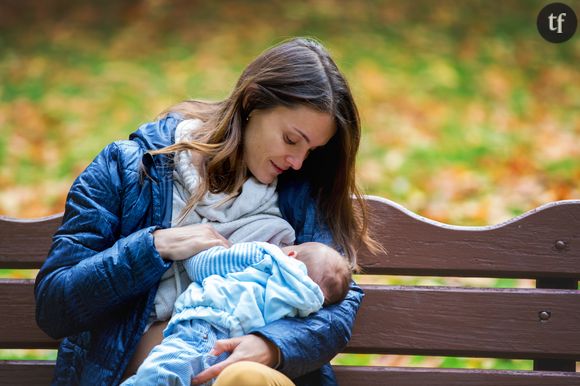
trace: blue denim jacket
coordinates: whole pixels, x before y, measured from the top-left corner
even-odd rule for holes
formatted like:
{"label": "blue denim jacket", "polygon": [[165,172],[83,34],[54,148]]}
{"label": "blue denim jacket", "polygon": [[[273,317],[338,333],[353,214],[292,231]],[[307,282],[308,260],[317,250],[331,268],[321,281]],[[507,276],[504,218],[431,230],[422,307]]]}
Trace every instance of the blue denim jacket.
{"label": "blue denim jacket", "polygon": [[[36,279],[35,289],[37,324],[52,338],[64,338],[60,346],[53,385],[117,385],[144,331],[160,278],[171,264],[162,259],[154,246],[152,232],[159,227],[169,227],[171,222],[172,190],[172,169],[169,157],[148,155],[147,150],[158,149],[173,143],[175,128],[180,121],[178,115],[170,115],[160,120],[144,124],[126,141],[115,142],[106,147],[74,182],[68,195],[62,224],[54,236],[50,252]],[[347,344],[363,293],[354,283],[345,301],[323,309],[305,319],[283,318],[256,331],[280,347],[283,361],[278,369],[294,380],[297,385],[334,385],[336,381],[327,362]],[[279,181],[279,204],[283,215],[296,230],[297,242],[318,241],[328,243],[332,240],[327,228],[318,223],[315,204],[310,196],[308,184],[294,178]]]}

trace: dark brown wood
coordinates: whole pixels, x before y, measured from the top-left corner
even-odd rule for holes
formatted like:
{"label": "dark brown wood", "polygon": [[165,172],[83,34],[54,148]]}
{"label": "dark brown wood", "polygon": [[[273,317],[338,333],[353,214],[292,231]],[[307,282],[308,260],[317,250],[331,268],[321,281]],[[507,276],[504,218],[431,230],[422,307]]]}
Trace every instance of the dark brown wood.
{"label": "dark brown wood", "polygon": [[12,280],[0,279],[0,308],[2,315],[0,319],[0,348],[56,348],[59,343],[49,337],[36,325],[35,316],[35,307],[33,289],[34,284],[32,280]]}
{"label": "dark brown wood", "polygon": [[571,279],[567,278],[563,279],[557,278],[538,278],[536,281],[536,288],[540,288],[563,289],[578,289],[578,279]]}
{"label": "dark brown wood", "polygon": [[[348,351],[374,353],[522,358],[561,358],[580,359],[580,297],[578,291],[562,290],[506,289],[480,289],[364,286],[365,294],[364,305],[359,312]],[[57,343],[39,330],[34,320],[33,282],[28,280],[2,280],[0,284],[0,307],[7,312],[0,322],[0,347],[55,348]],[[550,312],[550,319],[542,322],[539,315],[542,310]]]}
{"label": "dark brown wood", "polygon": [[[411,368],[334,366],[335,371],[340,385],[353,386],[385,385],[394,386],[486,386],[490,385],[499,386],[577,386],[580,382],[580,374],[574,373],[550,372],[472,370],[447,369]],[[51,361],[0,361],[0,386],[41,385],[47,385],[52,378],[55,363]]]}
{"label": "dark brown wood", "polygon": [[534,362],[533,369],[539,371],[557,371],[576,372],[576,360],[554,359],[535,359]]}
{"label": "dark brown wood", "polygon": [[[576,371],[576,360],[556,359],[544,358],[534,360],[533,369],[539,371],[565,371],[572,372]],[[578,281],[574,279],[544,278],[540,278],[536,280],[536,288],[546,288],[571,289],[576,290],[578,287]]]}
{"label": "dark brown wood", "polygon": [[17,219],[0,216],[0,268],[39,268],[47,256],[51,243],[52,236],[60,225],[62,221],[62,214],[59,214],[51,216],[32,220]]}
{"label": "dark brown wood", "polygon": [[[348,352],[396,354],[487,357],[508,358],[529,358],[580,359],[580,292],[571,290],[510,289],[487,289],[463,288],[364,286],[365,296],[362,307],[357,316],[352,338],[348,346]],[[541,320],[540,312],[549,312],[548,320]]]}
{"label": "dark brown wood", "polygon": [[[371,228],[379,241],[383,243],[388,251],[387,255],[372,256],[367,251],[360,251],[360,262],[366,273],[373,274],[421,275],[434,276],[466,276],[530,278],[549,277],[580,278],[580,233],[573,231],[580,228],[580,199],[550,203],[500,225],[481,227],[462,227],[443,224],[421,217],[390,201],[377,197],[368,196],[367,201],[370,207]],[[62,221],[62,214],[33,220],[12,219],[0,216],[0,268],[38,268],[48,253],[51,237]]]}
{"label": "dark brown wood", "polygon": [[421,217],[394,203],[379,197],[368,197],[371,217],[371,228],[375,236],[389,252],[385,255],[373,256],[361,250],[359,261],[367,274],[381,274],[441,276],[503,277],[524,278],[549,277],[580,278],[580,200],[554,202],[541,207],[500,225],[481,227],[462,227],[443,224]]}
{"label": "dark brown wood", "polygon": [[49,384],[52,379],[54,370],[54,361],[0,361],[0,386],[45,386]]}
{"label": "dark brown wood", "polygon": [[380,367],[364,367],[334,366],[339,385],[348,386],[429,386],[553,386],[580,386],[580,373],[551,372],[509,371],[472,370],[452,369],[410,368]]}

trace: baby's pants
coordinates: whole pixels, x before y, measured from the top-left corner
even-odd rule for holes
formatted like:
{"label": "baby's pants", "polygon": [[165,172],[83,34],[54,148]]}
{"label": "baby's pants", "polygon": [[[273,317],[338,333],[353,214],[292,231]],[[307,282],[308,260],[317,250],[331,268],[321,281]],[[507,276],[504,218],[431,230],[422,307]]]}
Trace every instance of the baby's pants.
{"label": "baby's pants", "polygon": [[175,326],[173,334],[163,339],[162,343],[154,348],[139,368],[136,374],[126,380],[122,385],[156,385],[179,386],[189,386],[193,377],[212,365],[228,358],[226,353],[216,357],[208,354],[215,344],[216,340],[229,338],[225,332],[212,326],[205,321],[195,320],[186,320]]}

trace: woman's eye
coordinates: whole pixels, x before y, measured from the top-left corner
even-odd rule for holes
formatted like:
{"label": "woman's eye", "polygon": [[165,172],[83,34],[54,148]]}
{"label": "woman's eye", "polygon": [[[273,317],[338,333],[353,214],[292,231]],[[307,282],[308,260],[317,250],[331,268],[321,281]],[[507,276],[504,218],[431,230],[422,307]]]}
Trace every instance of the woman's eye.
{"label": "woman's eye", "polygon": [[284,139],[286,143],[292,145],[296,144],[296,142],[291,140],[290,137],[286,136],[284,136]]}

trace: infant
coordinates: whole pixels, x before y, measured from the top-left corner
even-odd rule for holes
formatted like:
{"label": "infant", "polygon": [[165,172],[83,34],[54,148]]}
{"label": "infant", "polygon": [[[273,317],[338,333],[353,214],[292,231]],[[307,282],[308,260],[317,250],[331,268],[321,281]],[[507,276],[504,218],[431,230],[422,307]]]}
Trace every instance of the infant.
{"label": "infant", "polygon": [[135,375],[126,380],[122,385],[189,385],[193,377],[210,366],[225,359],[228,353],[214,356],[209,353],[215,345],[216,340],[245,335],[266,324],[284,317],[305,317],[326,305],[337,303],[345,297],[351,281],[351,271],[347,260],[332,248],[320,243],[311,242],[279,248],[273,244],[262,242],[235,243],[231,248],[215,247],[201,252],[184,262],[184,266],[192,282],[176,301],[174,313],[164,333],[164,340],[152,350]]}

